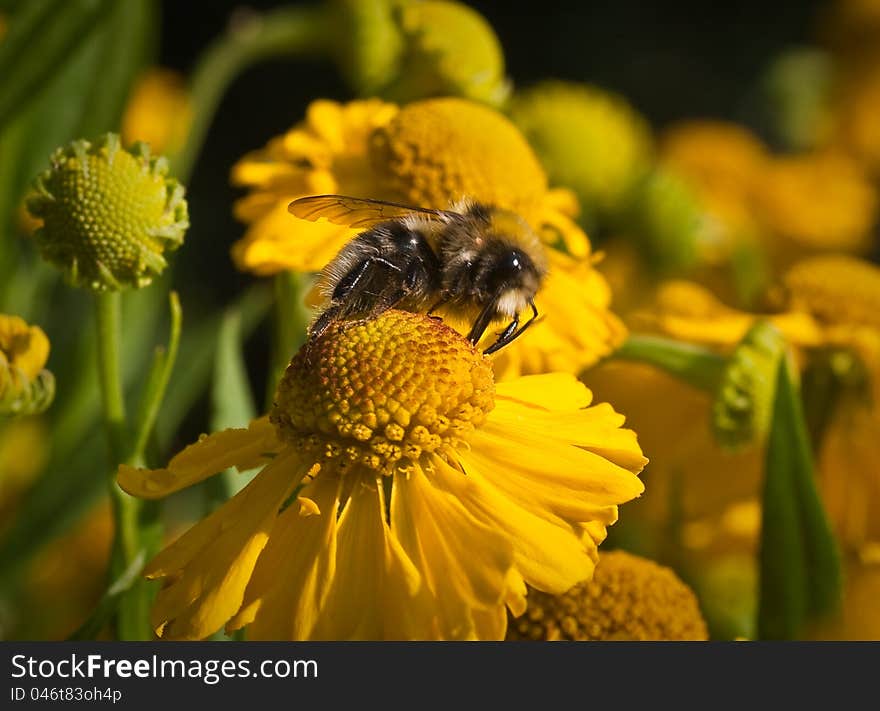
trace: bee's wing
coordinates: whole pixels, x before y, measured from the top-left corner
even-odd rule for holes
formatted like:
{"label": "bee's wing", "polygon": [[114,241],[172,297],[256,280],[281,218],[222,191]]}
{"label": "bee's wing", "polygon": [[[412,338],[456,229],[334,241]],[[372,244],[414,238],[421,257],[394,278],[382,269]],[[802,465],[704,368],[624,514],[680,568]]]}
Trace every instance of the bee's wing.
{"label": "bee's wing", "polygon": [[314,221],[323,217],[332,223],[356,228],[367,227],[386,221],[415,213],[423,215],[429,219],[445,222],[460,218],[459,214],[453,212],[415,207],[399,203],[339,195],[320,195],[300,198],[293,201],[288,205],[288,211],[299,218]]}

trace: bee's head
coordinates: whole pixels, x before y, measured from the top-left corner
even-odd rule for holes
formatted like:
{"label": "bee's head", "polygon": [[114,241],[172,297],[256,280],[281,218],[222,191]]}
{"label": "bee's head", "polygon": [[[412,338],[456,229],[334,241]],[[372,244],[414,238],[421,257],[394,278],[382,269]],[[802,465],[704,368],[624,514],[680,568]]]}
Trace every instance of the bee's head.
{"label": "bee's head", "polygon": [[538,290],[547,270],[544,249],[538,237],[520,216],[510,211],[494,208],[489,213],[488,237],[478,258],[479,281],[484,292],[496,301],[498,314],[511,317],[525,309]]}

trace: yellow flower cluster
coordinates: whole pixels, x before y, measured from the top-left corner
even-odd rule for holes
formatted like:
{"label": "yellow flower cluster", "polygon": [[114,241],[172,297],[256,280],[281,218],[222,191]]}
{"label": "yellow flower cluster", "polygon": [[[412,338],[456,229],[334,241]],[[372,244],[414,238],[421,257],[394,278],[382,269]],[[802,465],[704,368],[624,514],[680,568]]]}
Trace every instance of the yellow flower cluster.
{"label": "yellow flower cluster", "polygon": [[54,378],[44,367],[49,355],[49,341],[42,329],[36,326],[29,326],[22,318],[0,314],[0,415],[29,414],[42,411],[50,404],[54,394]]}

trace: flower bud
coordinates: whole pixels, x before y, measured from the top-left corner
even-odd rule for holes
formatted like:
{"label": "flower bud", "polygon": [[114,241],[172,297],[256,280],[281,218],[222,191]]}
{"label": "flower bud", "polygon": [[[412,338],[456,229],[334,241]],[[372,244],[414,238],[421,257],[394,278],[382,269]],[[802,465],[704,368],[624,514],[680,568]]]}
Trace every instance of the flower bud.
{"label": "flower bud", "polygon": [[55,151],[49,168],[35,180],[34,193],[27,201],[28,210],[44,224],[33,234],[43,258],[63,270],[73,285],[100,291],[145,286],[168,265],[163,252],[179,247],[189,223],[183,185],[169,175],[165,158],[151,156],[148,145],[139,142],[126,151],[116,134],[107,134],[94,143],[80,139]]}

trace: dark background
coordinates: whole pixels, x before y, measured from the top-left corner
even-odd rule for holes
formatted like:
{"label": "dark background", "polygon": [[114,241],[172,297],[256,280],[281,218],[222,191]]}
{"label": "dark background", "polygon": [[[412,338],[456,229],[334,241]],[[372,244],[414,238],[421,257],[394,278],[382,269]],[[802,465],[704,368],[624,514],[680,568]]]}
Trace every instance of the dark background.
{"label": "dark background", "polygon": [[[658,128],[674,120],[689,117],[718,117],[749,121],[744,108],[759,76],[773,58],[786,48],[815,41],[818,17],[827,3],[810,0],[787,2],[755,0],[716,3],[711,0],[649,3],[630,0],[579,2],[511,2],[480,0],[468,3],[482,13],[496,30],[505,52],[509,75],[519,87],[549,77],[586,81],[620,92]],[[239,193],[228,185],[229,168],[244,152],[259,147],[300,119],[309,100],[320,97],[347,99],[351,95],[330,62],[271,61],[250,69],[236,81],[225,96],[188,189],[193,228],[179,257],[207,303],[224,303],[253,278],[236,273],[228,257],[228,247],[243,231],[231,216],[231,202]],[[231,14],[240,8],[267,9],[283,3],[264,1],[245,3],[223,0],[196,3],[166,1],[163,6],[161,64],[186,72],[191,69],[201,51],[224,30]]]}

